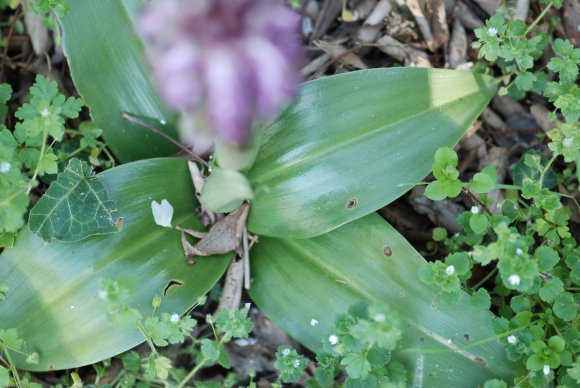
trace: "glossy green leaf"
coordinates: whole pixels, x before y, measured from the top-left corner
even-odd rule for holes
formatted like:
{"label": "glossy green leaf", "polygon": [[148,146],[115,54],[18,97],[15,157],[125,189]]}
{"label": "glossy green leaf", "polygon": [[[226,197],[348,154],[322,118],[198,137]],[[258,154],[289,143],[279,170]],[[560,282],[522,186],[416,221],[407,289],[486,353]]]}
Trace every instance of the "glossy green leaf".
{"label": "glossy green leaf", "polygon": [[65,169],[50,186],[30,212],[29,221],[30,230],[46,241],[56,240],[72,242],[81,240],[91,235],[104,234],[118,232],[122,225],[122,220],[116,220],[116,204],[108,198],[107,189],[93,171],[88,163],[72,158]]}
{"label": "glossy green leaf", "polygon": [[26,364],[23,357],[13,354],[20,369],[43,370],[71,368],[92,363],[125,351],[145,340],[136,328],[116,328],[107,321],[106,314],[97,307],[97,297],[102,277],[116,281],[120,275],[136,276],[139,282],[138,292],[134,296],[134,305],[145,317],[151,313],[151,301],[156,294],[162,296],[161,312],[182,313],[195,303],[196,299],[210,289],[225,271],[231,255],[202,258],[194,266],[188,265],[180,240],[180,232],[156,225],[151,211],[151,201],[166,199],[173,205],[175,212],[173,221],[181,226],[201,230],[202,226],[196,215],[195,195],[186,161],[181,159],[152,159],[120,166],[98,175],[118,207],[118,214],[124,218],[123,229],[118,233],[87,238],[77,243],[54,242],[47,244],[28,230],[24,230],[18,238],[13,248],[5,250],[0,257],[0,283],[8,285],[7,299],[0,307],[0,329],[16,328],[19,336],[27,342],[29,350],[38,352],[40,356],[39,365]]}
{"label": "glossy green leaf", "polygon": [[103,137],[117,158],[124,162],[158,156],[166,156],[176,151],[175,146],[149,130],[121,118],[121,113],[125,112],[144,122],[157,128],[176,138],[177,134],[173,124],[174,118],[161,101],[150,80],[142,42],[135,32],[133,22],[139,11],[147,2],[146,0],[98,0],[76,0],[70,2],[70,9],[66,16],[59,17],[63,33],[63,48],[68,61],[76,88],[84,100],[97,127],[103,130]]}
{"label": "glossy green leaf", "polygon": [[[426,262],[402,236],[375,213],[341,227],[327,234],[307,240],[269,238],[263,236],[251,252],[253,284],[249,292],[259,308],[276,323],[296,339],[313,350],[321,349],[322,341],[328,338],[336,316],[360,300],[381,305],[397,314],[404,324],[401,345],[392,352],[393,359],[402,362],[409,371],[409,381],[420,382],[414,386],[437,387],[474,387],[493,377],[510,380],[519,369],[506,359],[505,352],[492,329],[493,313],[472,307],[470,297],[462,292],[459,302],[452,307],[437,300],[438,288],[424,284],[418,280],[418,268]],[[311,326],[311,319],[318,319],[319,325]]]}
{"label": "glossy green leaf", "polygon": [[256,234],[282,237],[305,238],[319,235],[376,210],[396,199],[427,175],[432,165],[437,147],[455,145],[495,93],[496,81],[486,76],[457,71],[411,68],[391,68],[360,71],[325,78],[304,84],[294,105],[287,109],[274,123],[264,130],[262,145],[255,163],[247,175],[254,186],[255,195],[249,220],[249,229]]}

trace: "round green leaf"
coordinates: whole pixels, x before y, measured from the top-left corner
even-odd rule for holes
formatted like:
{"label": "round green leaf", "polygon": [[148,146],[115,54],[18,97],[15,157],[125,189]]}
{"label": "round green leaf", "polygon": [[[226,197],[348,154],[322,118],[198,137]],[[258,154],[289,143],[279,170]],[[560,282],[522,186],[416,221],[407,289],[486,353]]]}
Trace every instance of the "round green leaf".
{"label": "round green leaf", "polygon": [[484,214],[478,213],[480,214],[472,214],[469,221],[469,224],[473,232],[477,234],[483,234],[486,232],[489,225],[489,221],[486,215]]}
{"label": "round green leaf", "polygon": [[109,198],[115,201],[118,207],[118,215],[124,217],[124,228],[118,233],[90,237],[76,243],[54,242],[47,244],[28,230],[24,230],[17,239],[13,248],[5,250],[0,257],[0,283],[8,285],[7,299],[0,308],[0,329],[16,328],[20,337],[26,341],[29,351],[39,352],[39,364],[27,364],[23,356],[12,354],[19,368],[36,371],[71,368],[93,363],[130,349],[145,339],[137,328],[116,328],[106,319],[106,314],[97,307],[101,278],[116,280],[121,275],[135,276],[139,283],[138,291],[133,295],[132,304],[144,316],[150,315],[154,296],[161,296],[162,303],[159,312],[183,313],[193,305],[198,297],[207,292],[225,271],[231,255],[202,258],[194,265],[188,265],[184,255],[179,232],[156,225],[151,210],[151,201],[166,199],[175,207],[174,222],[181,226],[201,230],[202,226],[196,215],[194,191],[186,161],[182,159],[152,159],[119,166],[98,175],[109,193]]}
{"label": "round green leaf", "polygon": [[560,294],[564,292],[564,285],[561,279],[557,278],[552,278],[542,287],[540,288],[539,293],[541,299],[546,302],[553,302]]}
{"label": "round green leaf", "polygon": [[553,307],[554,312],[556,316],[566,321],[572,321],[576,317],[577,313],[577,306],[573,295],[567,292],[566,292],[559,295],[554,302]]}

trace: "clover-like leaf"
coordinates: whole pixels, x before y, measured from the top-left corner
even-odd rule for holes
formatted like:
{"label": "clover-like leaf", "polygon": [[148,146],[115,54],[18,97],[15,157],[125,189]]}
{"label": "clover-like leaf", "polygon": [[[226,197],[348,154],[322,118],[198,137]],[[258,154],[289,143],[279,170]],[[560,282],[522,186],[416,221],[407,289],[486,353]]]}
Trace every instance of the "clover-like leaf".
{"label": "clover-like leaf", "polygon": [[77,159],[71,159],[67,167],[52,184],[30,213],[29,223],[31,231],[46,240],[78,241],[92,235],[113,233],[120,230],[122,219],[115,220],[113,214],[117,210],[114,201],[108,199],[106,188],[94,174],[88,164]]}
{"label": "clover-like leaf", "polygon": [[478,193],[486,193],[492,191],[495,187],[497,180],[497,173],[496,168],[490,165],[485,167],[481,172],[475,174],[468,186],[473,190]]}

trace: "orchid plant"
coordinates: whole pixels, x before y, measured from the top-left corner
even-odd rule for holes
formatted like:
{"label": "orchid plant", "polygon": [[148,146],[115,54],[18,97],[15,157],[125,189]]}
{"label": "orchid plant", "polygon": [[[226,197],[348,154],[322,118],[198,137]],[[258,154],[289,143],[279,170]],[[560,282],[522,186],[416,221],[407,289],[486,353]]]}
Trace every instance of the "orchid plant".
{"label": "orchid plant", "polygon": [[[27,363],[26,354],[13,353],[14,366],[33,371],[74,368],[116,355],[144,341],[138,328],[115,329],[97,305],[102,302],[102,279],[117,279],[121,273],[138,277],[138,291],[123,300],[138,316],[151,316],[151,300],[162,295],[154,310],[175,321],[220,280],[235,254],[206,249],[209,257],[187,258],[194,250],[188,239],[207,227],[212,238],[253,234],[260,237],[251,252],[250,296],[261,309],[307,348],[333,356],[337,364],[328,364],[328,374],[341,364],[360,382],[389,370],[397,376],[396,381],[427,382],[433,386],[467,386],[495,379],[512,380],[523,366],[508,359],[499,339],[514,334],[509,329],[497,335],[492,328],[494,315],[459,288],[459,278],[467,274],[464,257],[457,257],[426,273],[422,256],[375,211],[404,194],[432,170],[438,180],[427,188],[441,198],[464,190],[454,171],[458,159],[451,149],[465,133],[496,92],[498,80],[482,74],[445,70],[409,68],[375,69],[332,76],[298,85],[303,57],[299,35],[300,17],[279,2],[267,0],[175,0],[107,2],[76,0],[66,14],[58,14],[63,34],[63,46],[75,84],[110,150],[122,164],[95,175],[86,162],[72,159],[30,213],[29,226],[21,230],[13,245],[0,255],[0,294],[0,329],[15,329],[36,359]],[[289,364],[304,368],[304,360],[291,349],[281,348],[277,359],[285,381],[291,378]],[[431,297],[440,294],[442,282],[452,287],[454,306]],[[361,301],[372,307],[364,312],[347,309]],[[80,227],[47,228],[67,222]],[[194,161],[174,155],[181,150]],[[494,187],[494,178],[481,171]],[[170,369],[163,359],[163,373]]]}

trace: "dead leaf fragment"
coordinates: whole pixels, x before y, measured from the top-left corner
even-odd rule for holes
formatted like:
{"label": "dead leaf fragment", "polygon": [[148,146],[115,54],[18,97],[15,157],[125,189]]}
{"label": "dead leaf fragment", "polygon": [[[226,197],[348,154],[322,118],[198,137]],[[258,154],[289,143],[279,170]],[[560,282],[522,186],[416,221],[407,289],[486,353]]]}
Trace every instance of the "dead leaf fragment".
{"label": "dead leaf fragment", "polygon": [[315,41],[314,44],[322,50],[327,53],[335,60],[348,67],[358,69],[368,69],[367,65],[355,54],[350,50],[349,50],[336,41]]}
{"label": "dead leaf fragment", "polygon": [[453,26],[453,29],[451,39],[449,43],[448,54],[448,59],[450,67],[454,69],[461,64],[466,63],[467,47],[467,41],[466,32],[464,27],[459,19],[455,19]]}
{"label": "dead leaf fragment", "polygon": [[379,50],[399,61],[404,62],[405,66],[418,67],[423,67],[427,68],[432,67],[428,56],[424,52],[409,46],[405,45],[388,35],[385,35],[379,39],[376,44]]}
{"label": "dead leaf fragment", "polygon": [[[230,252],[235,251],[239,248],[249,209],[249,205],[245,204],[215,223],[206,234],[186,229],[179,228],[182,232],[182,243],[186,256],[210,256],[218,254],[224,254]],[[185,238],[186,233],[197,237],[203,235],[202,239],[196,244],[192,246]]]}

